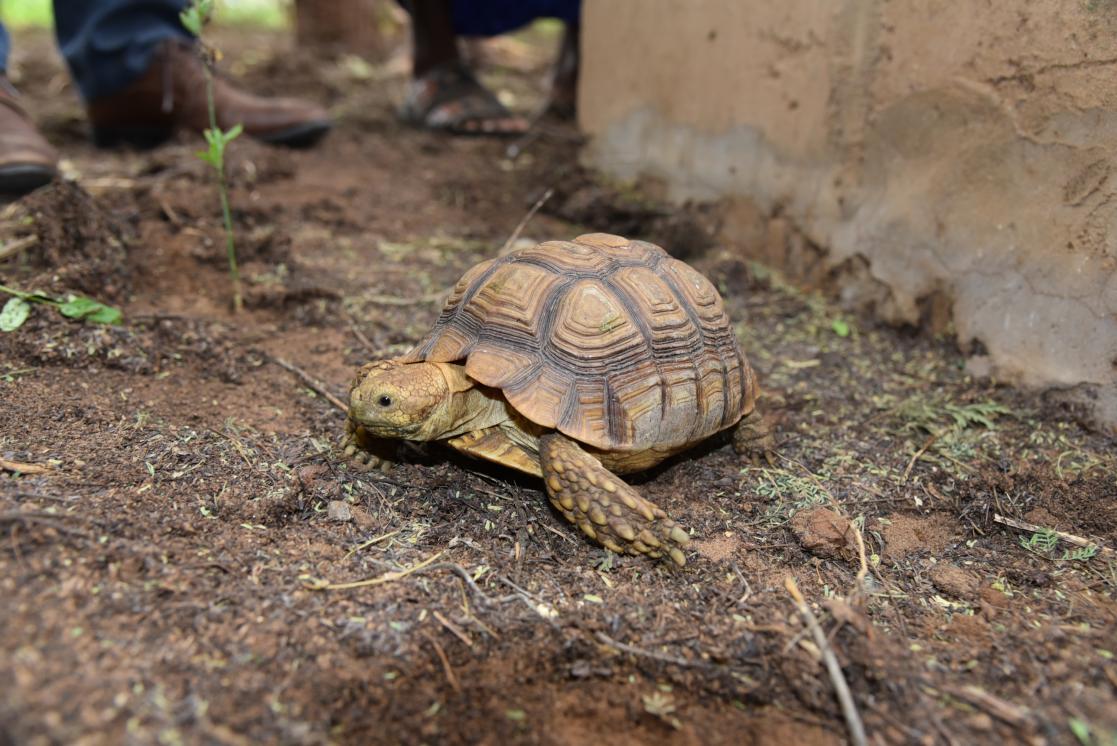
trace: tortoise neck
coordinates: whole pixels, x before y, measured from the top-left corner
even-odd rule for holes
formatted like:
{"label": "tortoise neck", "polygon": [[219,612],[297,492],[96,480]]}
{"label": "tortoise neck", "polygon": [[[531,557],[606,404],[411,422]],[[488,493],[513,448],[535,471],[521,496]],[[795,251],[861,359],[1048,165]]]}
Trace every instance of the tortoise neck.
{"label": "tortoise neck", "polygon": [[431,419],[437,431],[433,438],[446,439],[495,426],[507,421],[511,418],[507,402],[498,390],[479,386],[465,374],[464,366],[445,363],[435,363],[447,381],[449,392],[444,405]]}

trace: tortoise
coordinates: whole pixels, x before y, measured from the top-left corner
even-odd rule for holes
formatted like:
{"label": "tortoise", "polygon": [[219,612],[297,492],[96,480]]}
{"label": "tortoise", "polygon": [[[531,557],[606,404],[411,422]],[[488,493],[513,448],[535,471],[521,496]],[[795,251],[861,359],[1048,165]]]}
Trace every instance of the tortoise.
{"label": "tortoise", "polygon": [[[345,452],[367,466],[380,466],[378,439],[441,440],[458,450],[542,478],[552,505],[587,536],[615,552],[647,555],[684,565],[689,533],[615,475],[643,471],[719,432],[732,428],[755,409],[759,389],[753,372],[740,349],[718,292],[703,275],[654,244],[596,232],[567,241],[549,241],[477,264],[456,283],[430,333],[404,357],[365,364],[351,384]],[[738,427],[732,440],[740,453],[768,440],[762,428]]]}

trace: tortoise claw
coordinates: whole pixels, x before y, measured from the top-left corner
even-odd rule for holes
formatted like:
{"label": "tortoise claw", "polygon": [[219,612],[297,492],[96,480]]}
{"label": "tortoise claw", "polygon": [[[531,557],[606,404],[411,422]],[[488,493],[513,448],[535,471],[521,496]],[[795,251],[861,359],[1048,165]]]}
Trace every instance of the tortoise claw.
{"label": "tortoise claw", "polygon": [[353,468],[361,472],[368,472],[376,470],[387,472],[391,469],[394,463],[388,456],[391,447],[385,442],[371,437],[358,425],[347,419],[346,428],[346,434],[342,442],[344,454]]}

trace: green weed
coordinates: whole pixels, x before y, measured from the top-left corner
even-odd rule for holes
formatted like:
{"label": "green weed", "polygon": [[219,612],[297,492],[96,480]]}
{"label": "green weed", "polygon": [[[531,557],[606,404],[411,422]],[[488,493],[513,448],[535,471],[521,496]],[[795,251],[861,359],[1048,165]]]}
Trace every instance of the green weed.
{"label": "green weed", "polygon": [[1058,534],[1050,529],[1042,528],[1027,538],[1021,537],[1020,544],[1026,550],[1043,558],[1056,561],[1086,562],[1098,554],[1098,546],[1091,544],[1087,546],[1063,551],[1061,556],[1054,555],[1060,540]]}
{"label": "green weed", "polygon": [[755,493],[775,502],[765,511],[765,521],[772,525],[782,524],[796,512],[805,508],[829,503],[830,497],[826,489],[814,480],[793,474],[783,469],[765,469],[760,469],[761,477]]}
{"label": "green weed", "polygon": [[11,332],[21,327],[30,316],[32,304],[37,304],[53,306],[65,317],[97,324],[120,324],[123,318],[120,310],[83,296],[69,295],[61,300],[38,292],[23,292],[0,284],[0,292],[11,296],[0,311],[0,332]]}
{"label": "green weed", "polygon": [[234,312],[239,312],[243,306],[243,299],[235,246],[225,165],[225,151],[230,142],[241,134],[243,127],[239,123],[227,131],[222,131],[217,125],[214,98],[213,69],[219,54],[217,50],[209,46],[203,38],[203,32],[212,14],[215,0],[194,0],[179,14],[184,27],[198,38],[198,51],[205,74],[207,103],[210,125],[203,133],[209,148],[196,154],[199,158],[210,165],[216,173],[223,216],[230,278],[232,286]]}

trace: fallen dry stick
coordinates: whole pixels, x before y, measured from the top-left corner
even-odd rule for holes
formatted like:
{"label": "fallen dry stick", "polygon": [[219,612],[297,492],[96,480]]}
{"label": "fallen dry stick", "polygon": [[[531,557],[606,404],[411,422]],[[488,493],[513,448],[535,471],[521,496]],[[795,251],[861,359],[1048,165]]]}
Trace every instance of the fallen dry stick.
{"label": "fallen dry stick", "polygon": [[801,593],[793,577],[789,576],[785,580],[785,588],[792,597],[797,608],[807,625],[821,654],[834,688],[850,733],[851,742],[856,746],[865,746],[867,742],[863,724],[836,656],[825,634]]}
{"label": "fallen dry stick", "polygon": [[595,634],[598,641],[607,646],[634,656],[643,657],[688,668],[706,668],[711,665],[703,661],[692,661],[679,657],[647,650],[616,641],[601,631]]}
{"label": "fallen dry stick", "polygon": [[446,296],[450,292],[449,288],[441,290],[433,291],[422,295],[411,297],[404,297],[380,294],[368,294],[361,296],[361,299],[377,305],[400,306],[406,306],[437,302]]}
{"label": "fallen dry stick", "polygon": [[939,434],[931,434],[916,453],[912,457],[906,467],[901,478],[901,484],[906,483],[914,467],[917,462],[939,438]]}
{"label": "fallen dry stick", "polygon": [[87,537],[90,535],[85,531],[67,527],[61,521],[65,519],[80,520],[75,516],[37,511],[11,511],[0,514],[0,524],[17,522],[41,525],[63,533],[78,536]]}
{"label": "fallen dry stick", "polygon": [[461,686],[445,652],[442,647],[433,636],[423,632],[423,637],[431,644],[437,655],[441,663],[448,682],[456,693],[461,693]]}
{"label": "fallen dry stick", "polygon": [[38,243],[38,236],[33,234],[12,241],[0,247],[0,260],[13,256],[19,252]]}
{"label": "fallen dry stick", "polygon": [[1033,533],[1049,531],[1069,543],[1084,547],[1095,546],[1101,554],[1109,555],[1114,554],[1114,550],[1103,545],[1099,542],[1091,540],[1061,531],[1051,529],[1021,520],[994,513],[994,522]]}
{"label": "fallen dry stick", "polygon": [[422,570],[430,565],[444,553],[440,551],[423,561],[402,570],[388,572],[374,578],[344,583],[332,583],[320,579],[308,577],[302,578],[307,587],[312,590],[340,590],[376,586],[396,581]]}
{"label": "fallen dry stick", "polygon": [[327,400],[342,412],[348,413],[348,407],[339,399],[328,391],[323,385],[300,368],[280,358],[268,355],[268,359],[283,368],[294,374],[309,388]]}
{"label": "fallen dry stick", "polygon": [[49,471],[49,467],[37,464],[26,463],[7,460],[0,457],[0,471],[16,472],[22,474],[42,474]]}
{"label": "fallen dry stick", "polygon": [[1026,708],[1007,701],[989,693],[973,685],[968,685],[961,687],[944,687],[945,692],[984,710],[994,716],[1011,725],[1019,727],[1030,720],[1030,711]]}
{"label": "fallen dry stick", "polygon": [[547,202],[554,193],[554,187],[549,187],[531,207],[515,227],[500,249],[499,255],[504,255],[508,252],[524,230],[526,226],[543,205]]}
{"label": "fallen dry stick", "polygon": [[434,618],[444,627],[453,634],[467,646],[472,649],[474,644],[471,638],[455,624],[435,609],[432,613]]}

